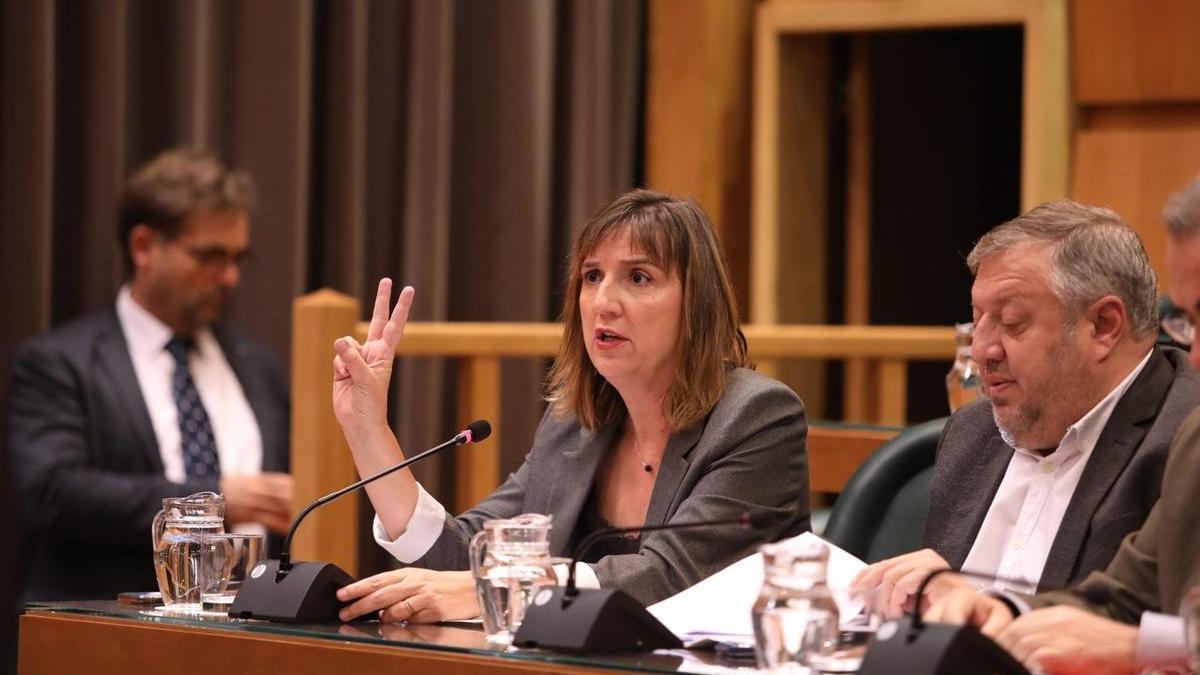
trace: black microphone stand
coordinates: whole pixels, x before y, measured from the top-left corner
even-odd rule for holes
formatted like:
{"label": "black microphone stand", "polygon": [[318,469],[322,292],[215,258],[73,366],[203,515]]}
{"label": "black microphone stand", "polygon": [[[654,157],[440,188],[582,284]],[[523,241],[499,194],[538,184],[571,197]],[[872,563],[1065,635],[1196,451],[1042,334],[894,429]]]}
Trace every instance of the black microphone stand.
{"label": "black microphone stand", "polygon": [[547,588],[536,593],[513,639],[513,644],[520,647],[550,649],[567,652],[592,654],[630,652],[682,647],[680,640],[631,596],[617,589],[579,589],[576,584],[576,569],[580,559],[599,541],[632,533],[691,529],[737,525],[748,527],[760,525],[748,512],[736,518],[707,521],[620,528],[607,528],[591,533],[580,542],[571,561],[566,586]]}
{"label": "black microphone stand", "polygon": [[300,524],[309,513],[317,508],[335,500],[370,483],[411,465],[430,455],[437,453],[447,448],[468,443],[471,436],[470,432],[465,431],[441,444],[342,488],[332,493],[320,497],[305,507],[294,519],[284,540],[280,557],[278,575],[285,576],[292,567],[290,559],[290,546],[294,535]]}
{"label": "black microphone stand", "polygon": [[290,558],[291,541],[300,523],[314,509],[447,448],[482,441],[491,434],[491,426],[484,420],[477,420],[452,439],[318,499],[308,505],[292,522],[279,559],[264,561],[251,570],[238,592],[229,611],[229,616],[237,618],[252,618],[294,623],[338,622],[341,605],[336,596],[337,590],[355,581],[348,573],[332,563],[310,562],[292,562]]}
{"label": "black microphone stand", "polygon": [[[880,675],[896,672],[897,667],[911,675],[947,675],[966,672],[981,672],[999,675],[1029,675],[1028,671],[1009,653],[973,626],[924,622],[920,611],[921,601],[930,582],[941,574],[950,573],[981,580],[1025,585],[1029,581],[943,568],[927,574],[916,589],[913,610],[901,618],[884,623],[871,638],[858,675]],[[1008,606],[1016,612],[1011,602],[1005,598],[997,598]]]}

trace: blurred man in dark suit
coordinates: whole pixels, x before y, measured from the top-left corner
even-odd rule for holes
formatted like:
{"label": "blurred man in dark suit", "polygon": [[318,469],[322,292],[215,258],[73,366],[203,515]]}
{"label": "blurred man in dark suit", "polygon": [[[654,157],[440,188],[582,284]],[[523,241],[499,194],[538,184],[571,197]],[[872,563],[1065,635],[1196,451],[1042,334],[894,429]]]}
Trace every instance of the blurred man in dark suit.
{"label": "blurred man in dark suit", "polygon": [[207,490],[225,494],[227,526],[284,532],[291,512],[292,480],[287,473],[289,405],[285,381],[275,357],[263,346],[217,321],[237,285],[248,253],[252,187],[247,174],[227,170],[216,158],[196,150],[166,151],[136,171],[123,187],[118,210],[118,236],[128,276],[112,307],[65,324],[20,346],[15,354],[8,430],[12,471],[23,524],[32,537],[25,600],[112,598],[121,591],[154,589],[150,524],[163,499]]}

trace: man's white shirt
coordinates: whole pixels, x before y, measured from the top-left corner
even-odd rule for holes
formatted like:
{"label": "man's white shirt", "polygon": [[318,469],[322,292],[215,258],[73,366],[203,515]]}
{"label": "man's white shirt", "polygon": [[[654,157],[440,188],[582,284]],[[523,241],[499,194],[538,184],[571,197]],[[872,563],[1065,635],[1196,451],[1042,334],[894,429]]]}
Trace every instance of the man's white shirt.
{"label": "man's white shirt", "polygon": [[[127,285],[119,291],[116,303],[116,313],[128,347],[136,377],[151,420],[166,478],[171,482],[182,483],[186,480],[176,406],[171,383],[176,363],[164,347],[174,334],[170,328],[134,300]],[[195,334],[195,347],[189,354],[189,369],[211,424],[223,475],[255,475],[261,473],[263,451],[261,433],[252,409],[236,376],[211,331],[206,328]],[[250,529],[239,524],[237,531],[265,531],[260,525]]]}
{"label": "man's white shirt", "polygon": [[1066,511],[1090,457],[1116,405],[1149,361],[1151,350],[1123,380],[1086,414],[1069,428],[1055,450],[1045,457],[1024,448],[1014,447],[1014,453],[962,568],[966,571],[1013,580],[1018,583],[999,581],[983,584],[993,589],[1031,592],[1035,590]]}

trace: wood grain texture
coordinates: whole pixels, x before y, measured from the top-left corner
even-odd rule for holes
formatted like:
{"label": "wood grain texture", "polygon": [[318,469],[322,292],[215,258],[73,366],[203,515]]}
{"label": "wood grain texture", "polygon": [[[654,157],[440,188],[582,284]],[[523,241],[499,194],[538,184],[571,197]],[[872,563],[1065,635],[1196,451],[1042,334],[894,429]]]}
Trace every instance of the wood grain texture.
{"label": "wood grain texture", "polygon": [[[95,675],[126,675],[143,672],[158,675],[190,675],[200,672],[255,673],[287,673],[291,675],[315,675],[329,673],[353,673],[357,675],[393,675],[397,673],[437,673],[441,675],[510,675],[544,673],[590,673],[594,669],[569,666],[542,659],[519,660],[388,645],[374,645],[328,639],[319,639],[214,628],[208,629],[38,611],[31,611],[21,616],[19,672],[25,675],[86,672]],[[477,632],[459,630],[465,643],[456,646],[481,649],[482,638]],[[450,631],[442,630],[428,642],[452,640]],[[346,626],[347,636],[353,636],[357,628]]]}
{"label": "wood grain texture", "polygon": [[810,491],[815,492],[837,493],[841,491],[845,484],[862,463],[877,449],[896,435],[898,430],[872,429],[860,429],[852,427],[832,427],[815,424],[809,427],[808,442],[810,477]]}
{"label": "wood grain texture", "polygon": [[458,415],[462,428],[479,417],[493,422],[492,435],[477,446],[470,447],[455,455],[455,513],[461,513],[478,504],[496,488],[500,480],[500,459],[499,454],[501,429],[494,425],[501,419],[501,371],[499,357],[476,357],[459,360],[459,384]]}
{"label": "wood grain texture", "polygon": [[1166,234],[1160,217],[1162,208],[1168,196],[1181,188],[1200,172],[1200,111],[1196,112],[1192,125],[1105,126],[1080,130],[1076,135],[1072,197],[1077,201],[1112,208],[1128,220],[1142,238],[1161,285],[1165,285],[1165,252]]}
{"label": "wood grain texture", "polygon": [[753,0],[651,0],[649,7],[649,37],[646,97],[646,184],[652,189],[695,198],[708,212],[725,248],[740,306],[748,310],[749,287],[750,93]]}
{"label": "wood grain texture", "polygon": [[1200,101],[1200,3],[1193,0],[1075,0],[1071,3],[1072,45],[1072,65],[1076,102],[1082,104],[1102,104],[1189,101]]}
{"label": "wood grain texture", "polygon": [[[339,426],[333,415],[331,381],[332,346],[335,340],[354,331],[359,312],[358,302],[348,296],[329,290],[322,290],[296,299],[293,306],[292,395],[291,433],[291,469],[294,479],[293,510],[297,513],[311,501],[357,480],[357,471]],[[296,532],[291,552],[294,559],[332,562],[353,574],[358,570],[359,510],[360,493],[351,493],[311,513]]]}

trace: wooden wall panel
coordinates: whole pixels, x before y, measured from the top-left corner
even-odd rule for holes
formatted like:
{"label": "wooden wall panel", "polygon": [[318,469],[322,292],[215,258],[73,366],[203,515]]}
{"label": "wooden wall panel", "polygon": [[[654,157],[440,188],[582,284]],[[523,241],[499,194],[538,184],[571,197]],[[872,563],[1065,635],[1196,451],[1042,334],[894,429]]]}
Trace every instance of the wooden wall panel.
{"label": "wooden wall panel", "polygon": [[1194,125],[1162,126],[1103,126],[1080,130],[1075,136],[1075,156],[1072,195],[1075,200],[1113,208],[1130,222],[1142,237],[1160,282],[1165,284],[1164,254],[1165,250],[1165,232],[1159,215],[1166,198],[1200,172],[1200,112],[1196,112]]}
{"label": "wooden wall panel", "polygon": [[1200,100],[1200,3],[1195,0],[1073,0],[1071,7],[1072,33],[1072,63],[1076,102],[1082,104]]}
{"label": "wooden wall panel", "polygon": [[752,0],[651,0],[649,7],[649,42],[646,114],[646,183],[649,188],[695,198],[711,216],[727,253],[744,319],[747,315],[749,297],[750,135]]}

